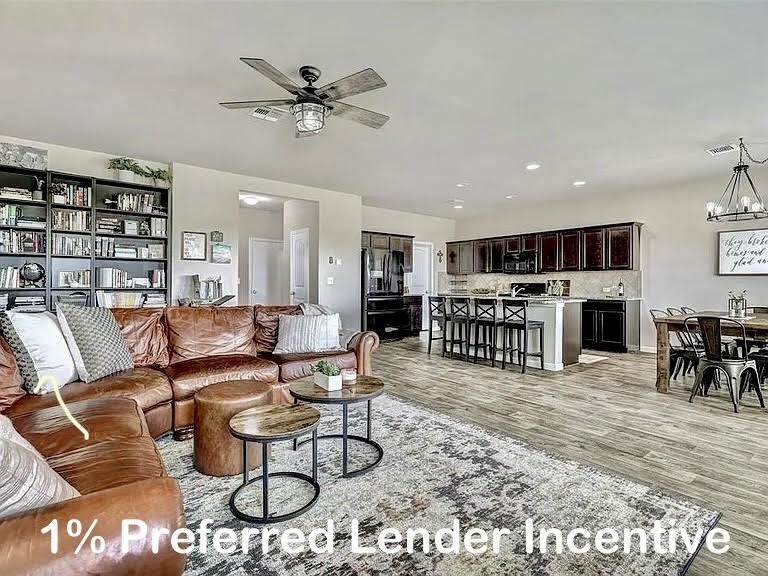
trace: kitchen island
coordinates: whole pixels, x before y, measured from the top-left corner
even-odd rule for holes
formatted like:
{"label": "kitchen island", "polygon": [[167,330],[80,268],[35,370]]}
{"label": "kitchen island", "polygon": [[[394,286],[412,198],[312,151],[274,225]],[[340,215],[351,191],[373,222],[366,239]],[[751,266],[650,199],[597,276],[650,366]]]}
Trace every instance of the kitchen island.
{"label": "kitchen island", "polygon": [[[470,298],[470,312],[475,308],[471,301],[475,299],[496,299],[498,304],[497,316],[501,317],[501,301],[506,300],[528,300],[528,320],[544,321],[544,369],[550,371],[562,371],[564,367],[578,362],[581,351],[582,322],[581,305],[586,299],[552,296],[500,296],[480,294],[454,293],[447,292],[438,294],[447,298]],[[539,352],[539,339],[529,334],[529,352]],[[529,357],[527,365],[534,368],[540,368],[539,357]],[[496,342],[501,344],[501,331]],[[501,360],[501,352],[497,352],[497,360]]]}

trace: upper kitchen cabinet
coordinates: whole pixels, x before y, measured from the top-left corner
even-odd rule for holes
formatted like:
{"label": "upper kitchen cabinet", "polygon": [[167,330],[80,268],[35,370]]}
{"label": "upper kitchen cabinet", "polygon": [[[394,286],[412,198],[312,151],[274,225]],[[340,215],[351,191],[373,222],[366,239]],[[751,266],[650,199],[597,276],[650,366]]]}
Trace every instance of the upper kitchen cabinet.
{"label": "upper kitchen cabinet", "polygon": [[539,247],[539,270],[542,272],[553,272],[558,271],[560,262],[559,246],[560,248],[559,235],[557,232],[540,234],[538,239]]}
{"label": "upper kitchen cabinet", "polygon": [[474,270],[474,243],[471,241],[459,242],[459,267],[458,274],[471,274]]}
{"label": "upper kitchen cabinet", "polygon": [[581,230],[559,232],[559,255],[560,259],[559,266],[559,270],[566,271],[576,271],[581,269]]}
{"label": "upper kitchen cabinet", "polygon": [[610,270],[616,270],[633,269],[639,259],[639,245],[640,229],[638,224],[624,224],[605,228],[606,255],[606,268]]}
{"label": "upper kitchen cabinet", "polygon": [[506,253],[516,253],[520,252],[521,248],[521,237],[517,236],[506,238]]}
{"label": "upper kitchen cabinet", "polygon": [[371,234],[369,233],[363,232],[361,235],[361,247],[364,248],[370,248],[371,238]]}
{"label": "upper kitchen cabinet", "polygon": [[490,242],[487,240],[481,240],[477,241],[474,241],[474,256],[473,271],[479,273],[490,271]]}
{"label": "upper kitchen cabinet", "polygon": [[538,235],[533,234],[531,235],[527,235],[522,237],[522,250],[528,252],[538,251]]}
{"label": "upper kitchen cabinet", "polygon": [[446,243],[446,270],[447,274],[455,275],[459,273],[459,243],[456,242]]}
{"label": "upper kitchen cabinet", "polygon": [[370,247],[373,248],[386,249],[386,250],[390,249],[390,236],[386,234],[382,234],[372,233],[370,236]]}
{"label": "upper kitchen cabinet", "polygon": [[490,241],[490,272],[503,272],[503,258],[508,240],[504,239],[494,239]]}
{"label": "upper kitchen cabinet", "polygon": [[593,229],[587,229],[582,232],[582,270],[603,270],[605,267],[605,232],[603,228],[597,228]]}
{"label": "upper kitchen cabinet", "polygon": [[403,247],[404,257],[404,272],[409,273],[413,272],[413,238],[408,238],[405,242]]}
{"label": "upper kitchen cabinet", "polygon": [[404,237],[398,236],[390,236],[389,241],[389,250],[394,251],[404,252],[404,245],[408,239]]}

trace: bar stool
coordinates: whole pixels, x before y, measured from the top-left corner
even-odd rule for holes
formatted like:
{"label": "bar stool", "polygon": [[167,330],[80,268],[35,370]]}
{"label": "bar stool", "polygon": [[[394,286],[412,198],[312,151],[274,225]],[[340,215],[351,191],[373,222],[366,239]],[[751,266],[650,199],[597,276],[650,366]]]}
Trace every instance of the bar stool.
{"label": "bar stool", "polygon": [[[529,304],[527,300],[502,300],[503,313],[501,322],[503,339],[502,348],[502,369],[506,368],[507,353],[509,353],[509,361],[513,364],[512,353],[517,352],[518,361],[521,365],[521,371],[525,374],[528,356],[540,357],[542,371],[544,367],[544,359],[543,355],[544,339],[543,335],[544,321],[533,321],[528,319],[527,310]],[[528,330],[538,330],[540,351],[536,353],[528,352]],[[517,341],[517,346],[511,346],[513,338]],[[510,346],[508,348],[508,338]],[[522,338],[522,347],[520,342]]]}
{"label": "bar stool", "polygon": [[[446,311],[446,298],[441,296],[429,296],[429,328],[428,355],[431,355],[432,344],[433,340],[442,340],[442,356],[445,356],[446,340],[446,325],[448,317]],[[438,338],[433,336],[433,326],[436,321],[441,329],[441,334]]]}
{"label": "bar stool", "polygon": [[[454,348],[457,342],[460,345],[459,354],[464,356],[465,361],[469,361],[469,353],[471,322],[470,309],[470,302],[469,298],[458,298],[452,297],[450,300],[450,324],[449,357],[453,359]],[[458,338],[455,330],[458,329]]]}
{"label": "bar stool", "polygon": [[[477,363],[479,350],[482,349],[484,361],[488,359],[488,352],[490,349],[491,359],[491,365],[495,368],[495,360],[497,345],[497,329],[501,324],[496,315],[496,305],[497,303],[495,299],[483,299],[479,298],[474,300],[474,362]],[[482,333],[482,343],[480,337]]]}

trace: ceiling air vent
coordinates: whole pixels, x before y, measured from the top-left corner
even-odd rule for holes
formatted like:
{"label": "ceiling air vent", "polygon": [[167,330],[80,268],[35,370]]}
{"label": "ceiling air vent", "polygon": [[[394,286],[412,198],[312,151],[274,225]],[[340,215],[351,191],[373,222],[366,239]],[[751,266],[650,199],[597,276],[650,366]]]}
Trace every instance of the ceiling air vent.
{"label": "ceiling air vent", "polygon": [[708,149],[707,151],[710,155],[715,156],[732,152],[737,150],[736,146],[729,144],[725,144]]}
{"label": "ceiling air vent", "polygon": [[272,122],[277,122],[281,118],[284,113],[284,111],[275,108],[261,107],[257,107],[251,112],[251,116],[259,119],[266,120]]}

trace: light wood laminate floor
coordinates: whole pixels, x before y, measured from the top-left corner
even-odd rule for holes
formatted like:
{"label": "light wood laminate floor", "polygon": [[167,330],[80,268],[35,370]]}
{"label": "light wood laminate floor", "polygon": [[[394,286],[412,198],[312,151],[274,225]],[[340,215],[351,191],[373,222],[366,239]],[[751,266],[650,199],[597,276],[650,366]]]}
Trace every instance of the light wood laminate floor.
{"label": "light wood laminate floor", "polygon": [[655,356],[650,354],[602,354],[610,358],[593,364],[572,366],[561,372],[543,372],[532,368],[523,376],[516,365],[503,370],[440,357],[438,341],[434,343],[432,356],[426,356],[426,342],[415,337],[398,342],[382,344],[374,356],[374,374],[384,379],[388,392],[505,434],[551,452],[667,492],[723,513],[720,525],[730,531],[732,546],[729,552],[720,556],[702,550],[689,573],[693,576],[745,576],[768,575],[768,412],[760,409],[753,394],[747,398],[739,414],[734,414],[725,390],[713,393],[721,395],[687,403],[693,377],[672,381],[669,395],[655,392]]}

